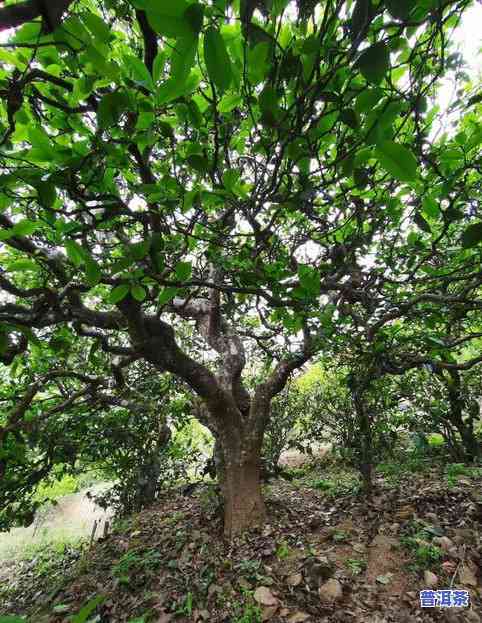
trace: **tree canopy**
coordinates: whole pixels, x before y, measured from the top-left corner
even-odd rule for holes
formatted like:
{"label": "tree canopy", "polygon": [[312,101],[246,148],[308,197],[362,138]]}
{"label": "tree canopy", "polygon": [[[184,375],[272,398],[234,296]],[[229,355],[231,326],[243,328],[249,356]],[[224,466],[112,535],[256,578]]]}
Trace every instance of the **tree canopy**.
{"label": "tree canopy", "polygon": [[[31,382],[24,395],[8,397],[15,402],[1,431],[0,476],[8,469],[15,436],[29,435],[32,402],[44,384],[29,362],[42,359],[50,375],[66,374],[75,380],[73,391],[99,392],[105,377],[87,378],[57,353],[79,341],[109,354],[115,383],[121,387],[125,369],[141,360],[184,381],[201,400],[196,413],[217,438],[219,472],[225,497],[226,531],[229,535],[264,516],[256,466],[272,398],[282,390],[290,375],[318,353],[356,340],[379,374],[395,374],[424,365],[440,370],[466,369],[482,361],[479,351],[462,362],[460,350],[481,335],[480,99],[450,41],[470,0],[308,0],[120,1],[78,1],[10,4],[0,9],[2,27],[19,26],[0,47],[0,255],[0,353],[4,365],[24,368]],[[447,76],[458,83],[448,124],[436,101],[441,82]],[[264,376],[251,392],[246,389],[245,376],[253,352],[263,359]]]}

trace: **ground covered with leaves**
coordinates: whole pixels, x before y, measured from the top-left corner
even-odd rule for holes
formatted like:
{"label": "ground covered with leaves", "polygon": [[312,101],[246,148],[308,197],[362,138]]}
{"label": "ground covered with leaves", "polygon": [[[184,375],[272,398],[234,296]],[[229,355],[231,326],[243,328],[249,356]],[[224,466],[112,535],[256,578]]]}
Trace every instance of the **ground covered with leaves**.
{"label": "ground covered with leaves", "polygon": [[[314,471],[291,470],[296,476],[293,481],[275,480],[265,486],[270,523],[230,543],[223,539],[221,514],[213,486],[201,485],[193,491],[168,495],[153,508],[117,523],[112,533],[92,546],[60,552],[42,551],[32,560],[18,561],[0,570],[0,613],[25,615],[31,623],[133,622],[137,623],[158,622],[301,623],[306,622],[367,623],[440,621],[480,623],[482,588],[481,570],[482,470],[459,465],[407,469],[387,464],[378,471],[373,499],[360,494],[356,476],[336,465],[324,466]],[[470,608],[420,608],[419,590],[457,588],[470,591]]]}

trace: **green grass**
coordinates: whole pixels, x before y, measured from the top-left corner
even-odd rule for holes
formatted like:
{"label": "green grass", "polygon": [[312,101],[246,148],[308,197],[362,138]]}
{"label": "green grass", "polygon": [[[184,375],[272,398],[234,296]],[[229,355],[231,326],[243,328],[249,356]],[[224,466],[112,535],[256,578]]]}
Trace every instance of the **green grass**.
{"label": "green grass", "polygon": [[407,549],[413,561],[411,568],[416,571],[429,569],[437,565],[443,557],[442,549],[431,542],[433,538],[433,534],[430,529],[417,522],[412,522],[409,528],[409,533],[400,538],[401,545]]}

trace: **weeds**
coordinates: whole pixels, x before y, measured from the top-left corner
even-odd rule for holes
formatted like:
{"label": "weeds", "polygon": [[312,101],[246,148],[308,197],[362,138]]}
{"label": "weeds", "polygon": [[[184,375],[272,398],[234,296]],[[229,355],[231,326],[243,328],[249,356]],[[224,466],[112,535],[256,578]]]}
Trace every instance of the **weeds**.
{"label": "weeds", "polygon": [[446,477],[449,487],[455,487],[458,483],[459,477],[463,476],[471,478],[476,478],[482,476],[482,469],[477,467],[467,466],[462,463],[452,463],[447,466],[445,472]]}
{"label": "weeds", "polygon": [[134,570],[146,570],[158,567],[162,560],[162,555],[156,550],[151,549],[141,552],[134,550],[126,552],[121,558],[118,563],[112,567],[112,574],[122,583],[127,585],[130,581],[130,573]]}
{"label": "weeds", "polygon": [[400,540],[401,544],[409,551],[414,561],[412,566],[414,570],[425,570],[440,562],[443,556],[442,551],[439,547],[430,542],[433,537],[433,533],[425,527],[421,527],[420,524],[415,523],[411,525],[412,535],[401,536]]}
{"label": "weeds", "polygon": [[285,559],[289,556],[291,551],[289,546],[288,545],[285,541],[282,541],[278,546],[276,550],[276,556],[281,560]]}
{"label": "weeds", "polygon": [[353,576],[360,575],[363,571],[366,568],[367,564],[364,560],[356,559],[347,559],[346,563],[350,570]]}
{"label": "weeds", "polygon": [[186,596],[180,607],[176,610],[175,614],[183,616],[191,617],[193,610],[193,597],[191,592],[189,591]]}
{"label": "weeds", "polygon": [[262,623],[262,614],[259,606],[254,603],[252,592],[243,588],[241,591],[245,600],[244,602],[235,601],[233,605],[235,615],[232,623]]}

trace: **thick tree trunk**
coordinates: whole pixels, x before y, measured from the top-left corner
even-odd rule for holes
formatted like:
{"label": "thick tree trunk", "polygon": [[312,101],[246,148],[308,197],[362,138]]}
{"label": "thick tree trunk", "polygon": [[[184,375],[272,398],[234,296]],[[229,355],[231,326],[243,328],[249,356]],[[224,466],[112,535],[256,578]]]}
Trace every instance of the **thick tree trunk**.
{"label": "thick tree trunk", "polygon": [[246,530],[263,524],[266,517],[266,510],[264,501],[262,497],[260,475],[260,464],[259,457],[250,457],[249,459],[238,462],[228,461],[224,467],[222,489],[224,500],[224,532],[227,537],[231,538]]}
{"label": "thick tree trunk", "polygon": [[[256,444],[248,450],[240,448],[239,443],[242,435],[228,439],[224,438],[224,444],[217,438],[214,451],[214,455],[218,480],[223,498],[224,508],[224,532],[226,537],[232,538],[246,530],[263,524],[266,518],[266,510],[261,489],[261,476],[260,446]],[[249,441],[244,438],[244,444],[248,445]]]}

